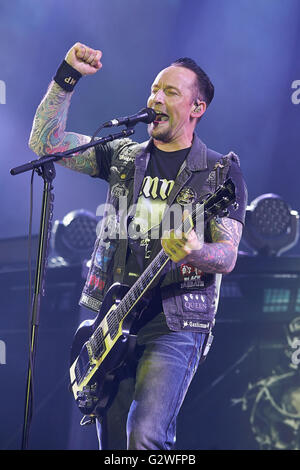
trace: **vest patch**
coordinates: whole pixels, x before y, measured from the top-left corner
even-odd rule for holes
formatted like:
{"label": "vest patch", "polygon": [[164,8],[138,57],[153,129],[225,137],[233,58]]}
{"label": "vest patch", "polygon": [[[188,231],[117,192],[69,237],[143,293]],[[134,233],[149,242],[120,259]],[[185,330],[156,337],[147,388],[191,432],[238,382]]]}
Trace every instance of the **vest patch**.
{"label": "vest patch", "polygon": [[135,154],[132,148],[130,147],[126,147],[122,149],[123,150],[119,153],[118,158],[119,160],[127,163],[136,161],[135,160]]}
{"label": "vest patch", "polygon": [[115,197],[119,198],[122,197],[127,197],[129,192],[128,188],[124,185],[126,184],[117,183],[111,187],[111,194]]}
{"label": "vest patch", "polygon": [[210,328],[210,323],[208,322],[198,322],[194,320],[183,320],[182,323],[182,328],[187,328],[185,327],[193,328],[209,330]]}
{"label": "vest patch", "polygon": [[205,294],[197,293],[187,293],[182,296],[183,308],[184,311],[201,312],[206,311],[207,303],[207,297]]}
{"label": "vest patch", "polygon": [[183,281],[180,286],[182,288],[199,287],[203,287],[204,285],[204,273],[199,269],[189,264],[182,264],[180,267],[180,271]]}

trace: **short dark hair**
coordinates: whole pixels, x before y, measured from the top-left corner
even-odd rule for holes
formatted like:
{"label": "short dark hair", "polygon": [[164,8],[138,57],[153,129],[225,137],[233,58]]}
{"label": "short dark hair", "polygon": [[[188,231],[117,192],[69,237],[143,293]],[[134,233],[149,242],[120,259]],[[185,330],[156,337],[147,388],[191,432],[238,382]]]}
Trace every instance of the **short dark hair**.
{"label": "short dark hair", "polygon": [[198,94],[200,94],[201,98],[205,101],[207,106],[210,104],[214,96],[214,86],[208,76],[200,66],[192,59],[187,57],[183,57],[178,59],[170,65],[180,66],[191,70],[195,73],[197,77],[197,82],[196,80]]}

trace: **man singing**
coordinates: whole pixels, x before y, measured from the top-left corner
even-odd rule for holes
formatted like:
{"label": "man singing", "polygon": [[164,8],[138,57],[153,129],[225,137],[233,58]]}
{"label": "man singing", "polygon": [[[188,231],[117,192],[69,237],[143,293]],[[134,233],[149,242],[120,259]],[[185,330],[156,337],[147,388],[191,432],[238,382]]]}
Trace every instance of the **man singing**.
{"label": "man singing", "polygon": [[[176,420],[189,386],[200,362],[215,322],[222,274],[230,273],[235,266],[244,220],[247,201],[247,192],[241,172],[238,158],[233,152],[223,155],[208,148],[195,133],[195,128],[214,96],[214,88],[208,76],[192,59],[183,58],[177,60],[159,73],[153,82],[147,104],[156,114],[155,120],[148,125],[149,141],[140,144],[126,138],[93,147],[70,158],[62,158],[59,163],[69,168],[109,182],[108,202],[118,211],[118,198],[125,195],[129,206],[135,208],[134,212],[129,212],[127,236],[125,240],[116,238],[107,244],[103,243],[104,229],[96,242],[86,283],[79,303],[97,313],[106,292],[113,283],[118,282],[133,285],[161,247],[170,258],[166,270],[150,291],[150,302],[138,321],[134,367],[128,367],[128,375],[123,374],[118,390],[106,414],[107,426],[107,449],[171,450],[176,446]],[[41,155],[65,151],[89,142],[91,137],[65,131],[69,105],[77,83],[82,76],[94,74],[101,69],[102,52],[77,42],[67,53],[36,112],[30,139],[30,147],[36,154]],[[213,192],[230,176],[236,187],[238,208],[230,206],[226,215],[221,214],[206,224],[203,238],[195,228],[179,237],[173,227],[158,240],[150,239],[153,229],[161,224],[169,210],[175,204],[183,209],[188,204],[194,204]],[[97,428],[101,448],[102,424],[99,418]]]}

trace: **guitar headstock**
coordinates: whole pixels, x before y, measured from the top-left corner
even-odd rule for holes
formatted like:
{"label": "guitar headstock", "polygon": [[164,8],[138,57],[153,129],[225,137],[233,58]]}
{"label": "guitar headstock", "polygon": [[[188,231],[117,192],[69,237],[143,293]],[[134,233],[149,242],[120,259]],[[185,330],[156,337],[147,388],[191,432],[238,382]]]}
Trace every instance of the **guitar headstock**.
{"label": "guitar headstock", "polygon": [[231,179],[227,179],[224,184],[218,187],[216,191],[203,202],[204,204],[205,220],[209,220],[216,216],[227,216],[228,212],[227,208],[233,204],[236,210],[238,206],[234,199],[236,199],[235,186]]}
{"label": "guitar headstock", "polygon": [[184,233],[187,234],[191,231],[197,218],[200,212],[204,211],[204,218],[205,222],[207,222],[216,216],[226,216],[228,212],[227,208],[231,205],[236,204],[235,199],[236,199],[235,186],[231,179],[227,179],[223,185],[219,186],[215,192],[204,200],[200,206],[203,210],[196,209],[191,216],[186,217],[183,223]]}

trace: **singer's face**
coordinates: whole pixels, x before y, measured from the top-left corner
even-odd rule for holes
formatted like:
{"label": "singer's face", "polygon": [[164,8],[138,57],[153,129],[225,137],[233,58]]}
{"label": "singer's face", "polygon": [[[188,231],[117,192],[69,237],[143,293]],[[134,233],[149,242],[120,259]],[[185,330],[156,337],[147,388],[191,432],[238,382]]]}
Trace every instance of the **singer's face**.
{"label": "singer's face", "polygon": [[196,123],[196,119],[191,116],[197,93],[195,84],[196,76],[193,71],[179,66],[170,66],[160,72],[154,81],[151,88],[151,93],[147,102],[147,106],[153,108],[157,114],[156,120],[152,123],[148,125],[148,132],[158,146],[162,148],[168,146],[169,149],[174,150],[187,147],[191,145],[194,130]]}

